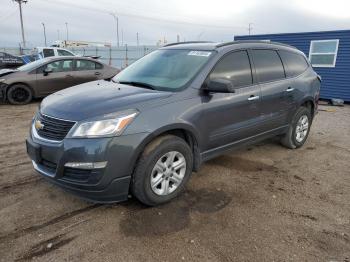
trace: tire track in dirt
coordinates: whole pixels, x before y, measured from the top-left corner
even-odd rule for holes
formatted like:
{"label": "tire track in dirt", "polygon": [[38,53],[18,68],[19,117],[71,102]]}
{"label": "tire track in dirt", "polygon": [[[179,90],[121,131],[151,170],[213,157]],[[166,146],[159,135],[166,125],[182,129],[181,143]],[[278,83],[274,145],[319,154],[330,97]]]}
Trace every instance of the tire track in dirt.
{"label": "tire track in dirt", "polygon": [[13,189],[17,191],[22,187],[26,186],[30,184],[35,184],[38,182],[43,180],[43,178],[38,176],[34,177],[29,177],[20,181],[17,181],[9,183],[2,184],[0,187],[0,195],[7,193]]}
{"label": "tire track in dirt", "polygon": [[65,237],[66,234],[61,234],[46,240],[40,242],[34,245],[27,251],[14,261],[25,261],[30,260],[36,257],[40,257],[44,255],[60,248],[63,246],[68,244],[76,238],[78,236],[69,237]]}
{"label": "tire track in dirt", "polygon": [[98,208],[102,206],[101,204],[96,204],[72,211],[65,213],[62,215],[45,222],[21,229],[2,235],[0,235],[0,242],[13,240],[25,235],[29,234],[44,228],[48,226],[54,225],[60,222],[67,220],[76,216],[80,214],[85,213],[91,210]]}

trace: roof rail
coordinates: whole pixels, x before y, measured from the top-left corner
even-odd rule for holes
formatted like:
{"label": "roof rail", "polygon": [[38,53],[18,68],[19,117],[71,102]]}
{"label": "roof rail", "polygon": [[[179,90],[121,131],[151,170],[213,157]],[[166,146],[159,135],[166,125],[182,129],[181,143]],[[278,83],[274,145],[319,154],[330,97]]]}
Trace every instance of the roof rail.
{"label": "roof rail", "polygon": [[295,47],[290,45],[278,42],[269,41],[259,40],[239,40],[235,41],[229,42],[217,44],[216,47],[222,47],[236,44],[249,43],[257,43],[272,44],[277,45],[284,46],[296,49]]}
{"label": "roof rail", "polygon": [[176,45],[185,44],[189,44],[204,43],[214,43],[210,41],[187,41],[185,42],[177,42],[168,44],[163,46],[164,47],[172,46]]}

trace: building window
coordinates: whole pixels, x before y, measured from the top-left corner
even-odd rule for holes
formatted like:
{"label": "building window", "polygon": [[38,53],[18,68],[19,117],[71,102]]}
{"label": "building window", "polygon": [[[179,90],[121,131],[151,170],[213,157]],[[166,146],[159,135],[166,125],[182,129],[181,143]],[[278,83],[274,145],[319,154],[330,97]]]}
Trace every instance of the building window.
{"label": "building window", "polygon": [[311,41],[310,47],[309,58],[310,61],[313,67],[335,67],[338,49],[339,42],[338,38],[333,40],[317,40]]}

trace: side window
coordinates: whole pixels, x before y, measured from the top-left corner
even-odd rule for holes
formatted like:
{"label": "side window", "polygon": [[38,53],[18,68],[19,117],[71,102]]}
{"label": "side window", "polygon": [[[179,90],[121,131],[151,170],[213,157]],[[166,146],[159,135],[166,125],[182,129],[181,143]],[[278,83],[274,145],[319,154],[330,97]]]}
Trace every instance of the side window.
{"label": "side window", "polygon": [[61,49],[57,49],[58,56],[73,56],[73,54],[65,50]]}
{"label": "side window", "polygon": [[251,50],[252,53],[256,70],[259,77],[259,81],[262,82],[266,82],[283,79],[285,78],[285,74],[283,66],[280,58],[277,52],[273,50]]}
{"label": "side window", "polygon": [[252,75],[250,63],[247,52],[245,51],[238,51],[229,54],[223,57],[215,66],[212,72],[210,73],[209,78],[212,79],[218,78],[222,78],[230,80],[233,84],[235,88],[246,86],[252,84]]}
{"label": "side window", "polygon": [[287,77],[291,77],[299,75],[305,71],[308,67],[308,65],[304,57],[303,56],[292,52],[281,50],[282,51],[278,51],[280,55],[284,65]]}
{"label": "side window", "polygon": [[47,48],[43,49],[43,53],[44,57],[48,57],[55,56],[54,50],[52,49],[45,49]]}
{"label": "side window", "polygon": [[103,65],[98,63],[95,63],[95,68],[98,69],[103,69]]}
{"label": "side window", "polygon": [[51,69],[53,73],[58,72],[65,72],[72,71],[73,69],[73,61],[71,60],[59,60],[61,61],[57,61],[50,63],[49,63],[45,65],[39,69],[38,69],[37,73],[41,73],[43,72],[45,68],[50,69]]}
{"label": "side window", "polygon": [[76,70],[78,71],[91,70],[95,70],[96,68],[96,63],[92,61],[88,60],[76,60]]}

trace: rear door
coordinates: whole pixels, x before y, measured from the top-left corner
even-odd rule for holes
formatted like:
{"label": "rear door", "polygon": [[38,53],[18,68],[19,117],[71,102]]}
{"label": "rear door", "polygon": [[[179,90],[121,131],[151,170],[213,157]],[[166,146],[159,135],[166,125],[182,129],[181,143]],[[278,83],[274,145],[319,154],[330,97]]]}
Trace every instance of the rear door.
{"label": "rear door", "polygon": [[[49,63],[37,69],[36,76],[36,89],[38,90],[38,94],[41,96],[47,95],[65,88],[71,87],[71,86],[75,85],[74,75],[73,68],[73,59],[63,59],[61,60],[57,60]],[[52,70],[53,71],[49,73],[45,73],[45,68]]]}
{"label": "rear door", "polygon": [[227,79],[231,81],[235,88],[235,93],[218,93],[202,94],[202,114],[200,122],[200,128],[203,133],[206,140],[206,151],[223,146],[229,145],[259,133],[260,109],[260,89],[259,85],[253,83],[252,70],[251,64],[246,50],[232,52],[223,56],[214,67],[208,78],[211,79]]}
{"label": "rear door", "polygon": [[85,59],[76,59],[75,62],[75,78],[76,84],[79,84],[91,81],[93,81],[104,78],[103,77],[103,65],[97,62]]}
{"label": "rear door", "polygon": [[262,127],[262,131],[267,131],[286,125],[288,120],[288,111],[291,105],[287,95],[289,86],[281,59],[277,51],[270,49],[254,49],[249,51],[253,59],[253,61],[256,71],[257,78],[260,85],[262,97],[261,102],[261,115],[263,120]]}
{"label": "rear door", "polygon": [[278,52],[282,60],[285,70],[288,83],[288,87],[286,91],[286,97],[287,101],[291,107],[296,108],[298,103],[297,102],[306,91],[301,89],[304,86],[305,80],[304,78],[300,78],[298,77],[308,69],[309,65],[307,62],[305,57],[301,54],[285,50],[279,50]]}

